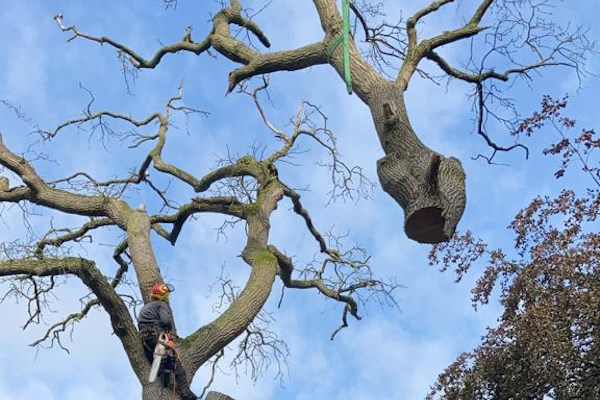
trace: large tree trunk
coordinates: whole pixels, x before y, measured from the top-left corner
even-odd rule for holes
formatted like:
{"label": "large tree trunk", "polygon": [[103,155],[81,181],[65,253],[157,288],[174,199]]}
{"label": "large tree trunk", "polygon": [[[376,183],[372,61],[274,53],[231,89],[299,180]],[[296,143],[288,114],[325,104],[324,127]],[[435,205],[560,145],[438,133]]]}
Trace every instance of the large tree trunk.
{"label": "large tree trunk", "polygon": [[211,391],[210,393],[209,391],[205,399],[206,400],[236,400],[231,397],[219,392],[217,392]]}
{"label": "large tree trunk", "polygon": [[142,400],[180,400],[180,396],[175,393],[171,390],[162,387],[159,382],[152,384],[148,384],[143,387],[142,396]]}
{"label": "large tree trunk", "polygon": [[404,92],[393,82],[385,82],[372,89],[368,102],[383,149],[387,155],[377,162],[377,171],[382,188],[395,199],[404,210],[405,216],[404,227],[408,237],[421,243],[438,243],[448,240],[453,234],[464,210],[466,202],[465,175],[459,160],[451,157],[447,158],[425,146],[419,139],[410,125],[404,103]]}

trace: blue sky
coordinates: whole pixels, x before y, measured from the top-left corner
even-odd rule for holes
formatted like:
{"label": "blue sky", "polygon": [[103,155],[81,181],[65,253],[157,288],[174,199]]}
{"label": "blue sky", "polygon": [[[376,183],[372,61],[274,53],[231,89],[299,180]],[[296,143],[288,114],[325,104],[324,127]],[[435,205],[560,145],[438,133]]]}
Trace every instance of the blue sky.
{"label": "blue sky", "polygon": [[[178,40],[188,24],[198,37],[206,34],[209,14],[217,9],[217,2],[181,1],[177,10],[163,11],[160,1],[35,1],[4,0],[0,23],[0,98],[19,104],[31,121],[18,121],[5,109],[0,109],[0,131],[8,147],[23,153],[29,148],[47,153],[57,162],[39,161],[35,164],[47,179],[65,176],[83,168],[102,180],[138,166],[144,155],[122,149],[118,140],[107,140],[103,145],[87,134],[68,130],[42,148],[33,127],[51,128],[65,120],[80,116],[89,98],[79,87],[81,83],[95,93],[95,107],[143,116],[163,108],[183,77],[185,84],[185,104],[211,112],[209,117],[192,119],[186,132],[185,120],[177,120],[163,157],[201,175],[228,153],[244,154],[253,143],[272,142],[248,96],[225,93],[228,72],[234,65],[224,59],[186,54],[167,56],[157,69],[140,72],[129,96],[114,50],[80,40],[68,41],[51,18],[61,11],[67,25],[76,24],[82,31],[117,38],[148,57],[162,43]],[[328,338],[339,323],[341,307],[312,292],[286,292],[282,307],[277,309],[281,286],[277,283],[267,307],[277,321],[273,328],[288,344],[291,352],[283,384],[270,369],[255,383],[243,374],[238,377],[225,365],[212,387],[240,400],[269,399],[421,399],[440,371],[461,352],[472,348],[500,311],[495,303],[473,312],[469,291],[477,276],[476,270],[459,284],[427,265],[426,254],[430,247],[407,241],[402,229],[403,211],[377,186],[370,200],[327,203],[328,179],[326,171],[306,173],[301,167],[283,165],[279,174],[294,187],[311,189],[301,193],[320,230],[348,233],[347,244],[361,243],[371,252],[373,269],[380,277],[394,277],[406,287],[398,294],[401,312],[369,305],[362,321],[353,321],[332,343]],[[519,151],[500,157],[509,166],[491,166],[470,157],[487,149],[473,131],[471,106],[463,84],[439,87],[416,78],[405,97],[412,124],[425,143],[444,154],[461,158],[467,174],[468,207],[458,229],[470,229],[495,244],[511,243],[505,227],[516,212],[538,193],[551,194],[560,189],[551,174],[555,161],[541,157],[541,149],[552,137],[542,137],[531,142],[532,157],[527,162]],[[58,349],[37,350],[27,346],[45,330],[44,325],[23,331],[27,305],[8,299],[0,305],[4,322],[0,335],[0,399],[139,399],[140,388],[116,338],[111,333],[107,316],[98,309],[77,325],[67,344],[70,354]],[[223,265],[236,284],[242,286],[249,271],[237,256],[242,249],[243,229],[237,227],[218,240],[216,230],[223,221],[219,216],[205,216],[187,225],[175,249],[156,239],[157,255],[165,276],[178,288],[172,299],[180,332],[187,334],[214,318],[215,292],[210,290]],[[355,96],[346,95],[344,84],[329,66],[291,73],[285,72],[271,76],[273,106],[267,109],[272,121],[282,128],[304,99],[321,106],[339,140],[340,151],[348,163],[364,166],[367,175],[376,182],[375,161],[382,156],[368,110]],[[569,113],[585,127],[600,126],[595,99],[600,87],[598,77],[584,78],[581,89],[570,71],[550,71],[527,87],[517,84],[512,93],[524,115],[537,108],[542,94],[570,95]],[[311,2],[274,2],[258,18],[276,51],[321,39],[321,30]],[[310,261],[317,248],[303,228],[302,221],[290,211],[287,203],[274,214],[272,241],[301,263]],[[75,249],[87,257],[94,258],[108,275],[117,269],[110,257],[121,233],[105,230],[95,237],[94,244]],[[58,288],[47,324],[77,310],[85,289],[74,279]],[[600,15],[600,4],[590,0],[561,2],[560,18],[592,26],[591,39],[600,37],[592,24],[594,16]],[[0,240],[26,237],[19,207],[1,210]],[[33,208],[32,227],[42,234],[50,222],[58,226],[74,226],[80,219]],[[388,6],[391,20],[403,7],[405,16],[428,2],[411,0]],[[305,143],[308,152],[294,160],[310,169],[324,155]],[[208,379],[208,370],[200,370],[191,387],[199,393]],[[156,212],[146,192],[128,194],[132,206],[144,201]],[[457,15],[449,14],[422,28],[433,33],[438,23],[453,22]],[[460,58],[464,48],[451,48],[446,55]],[[259,10],[266,1],[255,0],[244,3]],[[588,69],[598,71],[598,57],[589,59]],[[499,130],[493,134],[500,142],[512,140]]]}

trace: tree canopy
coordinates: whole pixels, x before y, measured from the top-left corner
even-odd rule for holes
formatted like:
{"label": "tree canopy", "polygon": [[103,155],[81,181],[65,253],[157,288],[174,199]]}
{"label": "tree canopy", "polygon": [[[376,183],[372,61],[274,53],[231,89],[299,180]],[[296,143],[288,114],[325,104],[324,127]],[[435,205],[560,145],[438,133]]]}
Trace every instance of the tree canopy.
{"label": "tree canopy", "polygon": [[[547,70],[553,77],[556,69],[580,81],[587,76],[586,60],[595,48],[585,28],[551,14],[554,2],[483,0],[474,4],[450,0],[425,2],[399,16],[387,5],[363,2],[316,0],[302,9],[311,29],[289,41],[284,32],[272,36],[279,5],[233,1],[200,7],[206,16],[186,14],[186,2],[166,1],[156,21],[176,15],[188,22],[177,31],[155,25],[159,42],[126,30],[128,15],[113,14],[114,27],[89,23],[86,8],[67,8],[49,19],[61,48],[50,52],[56,60],[46,66],[62,80],[49,83],[57,95],[38,100],[50,118],[32,117],[17,96],[2,95],[3,112],[15,121],[3,131],[0,143],[0,200],[10,233],[3,238],[0,266],[5,300],[14,298],[27,304],[24,328],[43,326],[33,345],[68,348],[64,341],[70,331],[98,307],[105,312],[147,400],[170,395],[146,381],[149,368],[135,323],[136,308],[148,300],[148,290],[154,282],[173,279],[185,289],[172,307],[177,318],[181,361],[191,378],[202,368],[211,382],[223,357],[235,374],[243,370],[258,379],[265,367],[276,365],[276,375],[284,374],[288,345],[271,329],[271,316],[265,308],[275,288],[282,289],[278,305],[284,309],[290,292],[313,292],[330,301],[341,314],[341,322],[329,331],[332,339],[353,320],[360,321],[369,302],[399,308],[399,280],[377,269],[377,255],[349,233],[359,228],[375,234],[379,226],[370,222],[372,215],[353,214],[355,201],[375,196],[374,210],[384,210],[381,189],[396,203],[392,227],[419,243],[442,243],[452,239],[467,204],[465,161],[491,165],[508,152],[529,156],[528,129],[553,115],[523,121],[512,96]],[[447,85],[447,95],[465,93],[473,121],[468,152],[449,140],[436,147],[433,139],[413,128],[408,93],[427,84]],[[332,129],[351,112],[329,107],[330,96],[318,100],[322,88],[293,85],[294,75],[309,80],[314,69],[328,69],[327,87],[356,94],[351,107],[367,110],[371,119],[356,129]],[[213,286],[218,312],[199,318],[188,304],[204,291],[192,285],[196,274],[221,269]],[[66,277],[76,277],[85,287],[79,311],[47,321]],[[514,229],[522,231],[521,256],[548,232],[532,230],[538,210],[552,209],[552,200],[542,198],[518,219]],[[218,238],[234,237],[225,255],[213,255],[213,241],[204,231],[215,226]],[[374,150],[348,160],[343,149],[346,137],[354,135],[357,145]],[[94,65],[111,52],[117,55],[110,77],[97,76]],[[71,85],[69,70],[88,70],[76,96],[60,87]],[[573,214],[589,216],[597,203],[583,204],[572,194]],[[548,150],[570,158],[581,154],[560,142]],[[461,240],[485,252],[469,233],[450,245],[460,249]],[[578,246],[588,239],[577,232],[561,247]],[[14,69],[14,87],[28,87],[27,78]],[[237,283],[229,277],[230,263],[247,266],[244,272],[236,272]],[[569,191],[558,197],[569,213]],[[344,210],[329,220],[324,208]],[[436,111],[428,106],[423,115],[435,121]],[[593,131],[576,143],[594,143]],[[464,141],[466,135],[451,133],[452,141]],[[548,99],[543,114],[558,106]],[[80,55],[95,54],[92,63]],[[436,390],[445,390],[441,376]],[[501,265],[502,253],[492,252]],[[480,137],[483,151],[472,138]],[[183,255],[172,250],[184,246]]]}
{"label": "tree canopy", "polygon": [[[481,345],[471,352],[463,353],[441,376],[428,398],[458,399],[513,398],[589,399],[600,397],[600,378],[598,320],[600,313],[599,271],[600,240],[597,221],[600,208],[600,171],[597,151],[600,142],[594,130],[575,128],[575,121],[562,114],[567,102],[546,97],[542,104],[542,110],[522,122],[522,130],[529,135],[549,124],[556,131],[558,139],[543,151],[546,155],[559,156],[563,161],[556,171],[557,184],[566,186],[555,196],[537,196],[517,214],[509,227],[514,235],[514,249],[490,248],[489,244],[473,236],[471,232],[455,236],[451,242],[434,247],[430,255],[431,264],[455,267],[458,281],[480,259],[487,263],[473,291],[472,301],[476,307],[488,303],[495,288],[499,289],[503,311],[499,325],[488,330]],[[564,183],[564,177],[578,172],[583,175],[588,184],[583,189]]]}

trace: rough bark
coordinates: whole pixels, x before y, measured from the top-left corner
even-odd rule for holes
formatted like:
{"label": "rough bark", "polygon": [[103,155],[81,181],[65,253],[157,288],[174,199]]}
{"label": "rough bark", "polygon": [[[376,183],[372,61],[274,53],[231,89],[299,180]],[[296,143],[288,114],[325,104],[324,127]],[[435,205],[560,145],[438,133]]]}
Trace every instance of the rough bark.
{"label": "rough bark", "polygon": [[[404,94],[407,88],[408,80],[390,81],[382,78],[363,58],[353,42],[350,42],[350,69],[352,80],[352,88],[360,99],[369,106],[379,139],[386,156],[379,160],[377,164],[378,177],[383,189],[403,208],[405,217],[404,228],[408,237],[422,243],[437,243],[446,241],[452,236],[466,206],[465,173],[458,159],[444,156],[424,145],[417,136],[410,124],[404,103]],[[341,32],[341,20],[334,2],[327,0],[314,0],[320,16],[323,29],[327,35],[326,42],[331,44]],[[330,63],[343,80],[345,76],[341,48],[333,52]],[[415,68],[420,57],[415,54],[413,63]],[[412,73],[405,72],[402,76],[409,77]]]}
{"label": "rough bark", "polygon": [[229,396],[219,392],[211,391],[210,393],[209,391],[205,399],[206,400],[235,400],[235,399]]}
{"label": "rough bark", "polygon": [[430,149],[421,142],[410,125],[404,103],[403,91],[395,84],[390,82],[384,82],[372,89],[373,93],[368,102],[382,147],[386,155],[377,162],[377,171],[382,188],[395,199],[404,210],[405,216],[404,226],[407,237],[422,243],[437,243],[446,241],[452,236],[463,213],[466,204],[465,175],[459,160],[453,157],[448,158]]}
{"label": "rough bark", "polygon": [[147,383],[143,385],[142,396],[142,400],[180,400],[180,396],[175,393],[171,390],[164,388],[157,381],[153,384],[149,384]]}
{"label": "rough bark", "polygon": [[264,186],[260,191],[257,201],[249,210],[246,218],[248,228],[247,243],[243,253],[244,260],[252,267],[252,271],[244,289],[223,314],[209,324],[202,327],[183,341],[181,356],[183,364],[190,377],[207,361],[221,349],[241,334],[263,307],[270,294],[278,269],[277,259],[268,249],[269,217],[283,195],[282,185],[277,181],[273,181]]}
{"label": "rough bark", "polygon": [[[465,174],[458,159],[445,157],[423,145],[409,124],[405,109],[403,96],[413,75],[422,59],[434,57],[433,52],[436,48],[449,43],[474,36],[483,29],[478,24],[493,0],[483,0],[467,24],[458,29],[448,31],[429,39],[418,42],[416,28],[417,21],[451,1],[443,0],[432,3],[407,20],[408,43],[404,60],[396,79],[391,81],[386,79],[369,64],[352,40],[349,44],[351,88],[363,102],[369,106],[386,155],[378,164],[379,178],[383,188],[403,208],[405,215],[404,227],[408,237],[417,241],[427,243],[436,243],[448,240],[452,235],[464,210],[466,200],[464,180]],[[213,31],[196,47],[184,39],[180,42],[162,47],[151,60],[146,60],[126,46],[105,37],[96,37],[84,34],[73,27],[64,26],[61,19],[56,20],[63,31],[71,31],[77,36],[103,44],[107,43],[130,56],[131,61],[136,68],[155,68],[165,54],[180,51],[189,51],[199,54],[211,47],[225,57],[243,66],[230,72],[227,92],[231,92],[242,80],[258,75],[278,71],[291,71],[329,63],[344,80],[345,74],[342,46],[338,42],[343,29],[342,20],[335,0],[313,0],[325,36],[322,41],[291,50],[263,53],[247,45],[231,34],[230,25],[243,26],[259,38],[263,45],[269,47],[269,42],[261,30],[254,22],[243,17],[241,2],[232,0],[229,6],[222,9],[213,18]],[[469,81],[486,79],[491,76],[469,77]],[[197,190],[201,188],[196,180],[189,180]]]}
{"label": "rough bark", "polygon": [[202,327],[191,335],[183,340],[181,356],[183,364],[190,378],[207,360],[240,335],[252,321],[256,315],[262,308],[270,293],[277,271],[277,263],[276,258],[266,251],[258,256],[256,261],[252,266],[252,271],[249,279],[244,289],[239,296],[224,313],[212,322]]}
{"label": "rough bark", "polygon": [[145,211],[136,210],[131,212],[127,222],[127,241],[141,293],[144,303],[150,301],[149,292],[153,284],[158,281],[163,281],[157,262],[155,258],[150,239],[150,221]]}
{"label": "rough bark", "polygon": [[60,259],[40,259],[30,258],[4,261],[0,262],[0,276],[7,276],[23,274],[33,276],[52,276],[68,274],[78,276],[87,287],[96,295],[99,302],[109,315],[114,332],[121,341],[133,369],[140,381],[143,376],[147,376],[149,368],[147,364],[139,335],[127,307],[121,298],[114,290],[106,278],[95,265],[92,261],[83,258],[69,257]]}

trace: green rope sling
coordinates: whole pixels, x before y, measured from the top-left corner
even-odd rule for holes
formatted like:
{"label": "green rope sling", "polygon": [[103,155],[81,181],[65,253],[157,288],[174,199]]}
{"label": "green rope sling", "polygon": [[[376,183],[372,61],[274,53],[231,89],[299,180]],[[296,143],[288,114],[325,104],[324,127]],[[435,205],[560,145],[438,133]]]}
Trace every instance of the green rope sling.
{"label": "green rope sling", "polygon": [[350,28],[350,18],[349,14],[350,4],[350,0],[342,0],[342,12],[343,28],[342,35],[337,37],[331,44],[328,53],[329,58],[331,58],[338,45],[343,41],[343,54],[344,76],[348,93],[349,94],[353,94],[352,86],[352,82],[350,70],[350,57],[349,50]]}

